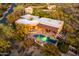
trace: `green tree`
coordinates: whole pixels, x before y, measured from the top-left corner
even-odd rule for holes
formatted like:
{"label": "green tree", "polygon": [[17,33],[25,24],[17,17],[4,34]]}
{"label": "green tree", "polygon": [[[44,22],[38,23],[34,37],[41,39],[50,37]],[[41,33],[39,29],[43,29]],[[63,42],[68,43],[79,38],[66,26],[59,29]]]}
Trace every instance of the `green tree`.
{"label": "green tree", "polygon": [[60,56],[61,55],[60,52],[56,46],[48,44],[44,44],[46,45],[42,48],[42,53],[47,56]]}
{"label": "green tree", "polygon": [[9,41],[3,40],[5,39],[0,39],[0,52],[7,52],[11,46]]}
{"label": "green tree", "polygon": [[68,52],[68,49],[69,45],[62,41],[59,41],[57,45],[58,48],[61,52],[66,53]]}
{"label": "green tree", "polygon": [[0,25],[0,37],[4,38],[5,39],[9,39],[13,37],[14,35],[14,30],[8,25]]}

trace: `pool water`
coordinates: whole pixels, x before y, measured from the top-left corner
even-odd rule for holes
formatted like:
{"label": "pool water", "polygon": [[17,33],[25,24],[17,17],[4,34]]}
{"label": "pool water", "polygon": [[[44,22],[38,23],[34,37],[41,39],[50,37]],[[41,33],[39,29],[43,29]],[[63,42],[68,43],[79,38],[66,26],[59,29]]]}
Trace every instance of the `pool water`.
{"label": "pool water", "polygon": [[35,40],[41,41],[52,44],[56,44],[57,42],[57,40],[51,39],[49,38],[51,37],[47,37],[43,35],[35,35],[33,36],[37,39]]}

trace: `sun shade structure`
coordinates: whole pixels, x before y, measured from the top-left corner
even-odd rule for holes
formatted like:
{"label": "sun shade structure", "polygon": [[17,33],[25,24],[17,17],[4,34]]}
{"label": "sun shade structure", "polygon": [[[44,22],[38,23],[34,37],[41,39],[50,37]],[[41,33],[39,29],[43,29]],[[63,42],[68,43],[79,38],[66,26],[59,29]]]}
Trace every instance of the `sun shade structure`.
{"label": "sun shade structure", "polygon": [[29,20],[36,20],[40,18],[37,16],[35,16],[28,14],[26,15],[21,16],[21,18]]}
{"label": "sun shade structure", "polygon": [[17,24],[21,24],[30,25],[37,25],[38,23],[38,21],[34,20],[31,21],[26,19],[20,19],[16,21]]}
{"label": "sun shade structure", "polygon": [[63,26],[61,25],[63,22],[59,20],[56,20],[48,18],[41,18],[37,20],[40,22],[38,23],[42,24],[53,27],[60,28],[58,27]]}

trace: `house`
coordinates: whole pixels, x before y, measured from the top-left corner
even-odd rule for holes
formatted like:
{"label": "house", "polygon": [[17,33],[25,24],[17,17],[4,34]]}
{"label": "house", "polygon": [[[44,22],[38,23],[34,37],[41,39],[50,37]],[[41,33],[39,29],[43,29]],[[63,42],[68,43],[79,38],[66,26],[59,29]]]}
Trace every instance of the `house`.
{"label": "house", "polygon": [[[45,33],[44,34],[46,34],[48,36],[52,36],[57,37],[57,36],[60,32],[62,29],[64,22],[59,20],[56,20],[48,18],[40,18],[39,20],[38,18],[39,24],[37,25],[40,29],[41,27]],[[43,34],[43,32],[41,33]]]}
{"label": "house", "polygon": [[25,13],[30,14],[34,13],[33,12],[33,8],[31,6],[26,8],[25,9]]}
{"label": "house", "polygon": [[48,10],[56,9],[57,6],[55,5],[48,5],[47,9],[48,7]]}
{"label": "house", "polygon": [[77,55],[73,52],[69,50],[66,54],[66,55],[71,56],[75,56]]}
{"label": "house", "polygon": [[[48,18],[40,18],[37,16],[35,16],[27,14],[28,15],[21,16],[21,19],[19,19],[14,23],[18,24],[22,24],[26,25],[30,27],[30,31],[31,37],[30,35],[31,38],[35,36],[33,35],[39,35],[37,36],[42,35],[48,37],[50,37],[50,39],[53,38],[53,39],[56,38],[62,29],[64,24],[64,22],[59,20],[56,20]],[[43,40],[42,39],[42,41],[43,41]]]}

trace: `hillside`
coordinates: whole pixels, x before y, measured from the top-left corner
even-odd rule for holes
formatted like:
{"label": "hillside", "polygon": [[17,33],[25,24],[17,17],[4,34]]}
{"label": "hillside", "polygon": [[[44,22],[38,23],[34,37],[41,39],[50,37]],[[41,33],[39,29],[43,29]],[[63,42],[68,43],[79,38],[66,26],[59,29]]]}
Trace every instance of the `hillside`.
{"label": "hillside", "polygon": [[[31,4],[17,4],[17,6],[13,8],[13,12],[12,12],[6,16],[7,23],[5,24],[6,23],[1,23],[0,21],[0,49],[1,47],[0,52],[3,53],[3,54],[0,54],[1,55],[31,55],[29,56],[36,55],[48,55],[57,56],[57,55],[59,56],[63,54],[66,55],[79,55],[79,4],[33,4],[29,3]],[[27,26],[27,29],[25,29],[25,26],[21,25],[19,25],[23,27],[18,30],[16,29],[18,29],[15,24],[15,21],[20,18],[20,16],[24,15],[25,13],[24,8],[31,6],[33,7],[33,12],[32,14],[40,17],[44,17],[53,19],[60,20],[64,21],[64,26],[61,32],[57,38],[59,40],[57,46],[55,46],[48,44],[43,47],[40,46],[34,42],[34,39],[28,38],[29,34],[28,33],[29,31]],[[0,9],[0,19],[4,16],[2,15],[7,9],[12,4],[6,4],[4,5],[0,4],[0,7],[3,7],[1,8]],[[74,47],[74,51],[71,51],[75,53],[73,54],[68,54],[69,48],[70,46]],[[49,6],[52,5],[53,7],[49,9],[48,10],[48,6]],[[4,54],[5,52],[8,54]],[[23,33],[25,32],[28,34]],[[7,8],[5,7],[8,6]],[[75,51],[77,52],[74,52]]]}

